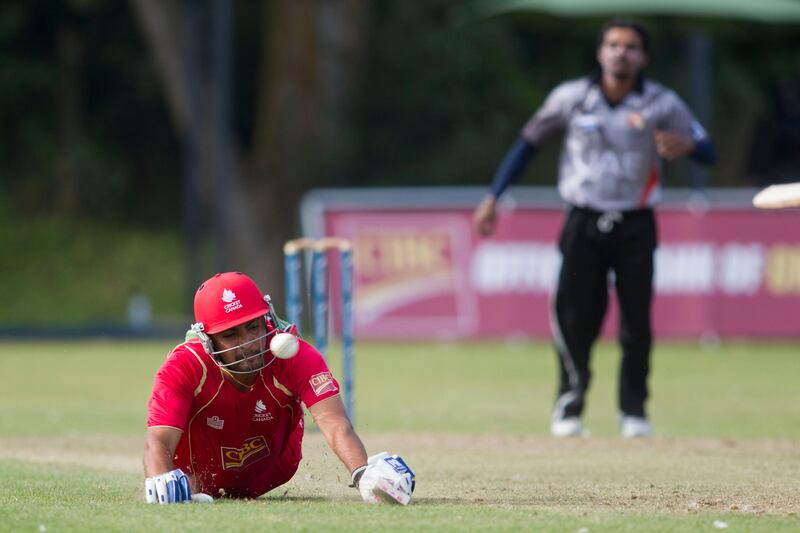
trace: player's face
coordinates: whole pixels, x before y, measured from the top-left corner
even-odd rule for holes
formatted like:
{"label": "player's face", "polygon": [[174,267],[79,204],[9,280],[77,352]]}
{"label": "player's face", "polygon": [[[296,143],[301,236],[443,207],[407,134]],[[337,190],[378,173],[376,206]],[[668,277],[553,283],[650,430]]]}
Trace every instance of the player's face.
{"label": "player's face", "polygon": [[238,325],[219,333],[210,335],[214,345],[215,352],[223,352],[216,355],[225,364],[231,364],[227,368],[233,372],[242,373],[255,372],[264,367],[264,354],[267,344],[265,318],[259,317],[250,321]]}
{"label": "player's face", "polygon": [[648,58],[644,50],[641,38],[634,29],[622,27],[616,28],[612,27],[604,34],[602,43],[597,52],[597,59],[604,74],[622,80],[626,80],[638,76],[639,72],[646,66]]}

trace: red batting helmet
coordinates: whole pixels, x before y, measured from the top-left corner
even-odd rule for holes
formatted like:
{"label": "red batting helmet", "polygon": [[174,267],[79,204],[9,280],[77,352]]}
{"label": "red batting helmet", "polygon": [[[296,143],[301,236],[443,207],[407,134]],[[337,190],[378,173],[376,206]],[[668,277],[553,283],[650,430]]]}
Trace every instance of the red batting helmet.
{"label": "red batting helmet", "polygon": [[267,315],[270,310],[260,290],[253,280],[240,272],[219,273],[209,279],[198,288],[194,301],[194,313],[196,322],[202,325],[202,331],[208,334],[214,334],[261,316]]}

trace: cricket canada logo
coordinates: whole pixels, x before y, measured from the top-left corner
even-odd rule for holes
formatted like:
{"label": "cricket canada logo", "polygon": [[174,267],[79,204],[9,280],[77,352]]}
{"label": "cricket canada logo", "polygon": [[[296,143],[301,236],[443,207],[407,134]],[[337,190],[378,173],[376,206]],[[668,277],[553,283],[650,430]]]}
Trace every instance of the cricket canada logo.
{"label": "cricket canada logo", "polygon": [[234,292],[228,289],[224,289],[223,294],[221,298],[223,302],[229,303],[233,302],[236,298],[236,296]]}
{"label": "cricket canada logo", "polygon": [[324,372],[313,375],[309,381],[309,383],[317,396],[333,391],[338,391],[338,387],[330,372]]}
{"label": "cricket canada logo", "polygon": [[229,447],[221,447],[222,465],[224,470],[241,470],[258,461],[266,457],[271,453],[264,437],[260,435],[259,436],[247,438],[241,448]]}
{"label": "cricket canada logo", "polygon": [[221,299],[225,304],[224,309],[227,314],[243,307],[240,300],[238,300],[235,293],[229,289],[224,289],[222,295]]}
{"label": "cricket canada logo", "polygon": [[274,416],[268,411],[266,406],[260,398],[256,403],[253,416],[251,421],[258,422],[268,421],[274,419]]}

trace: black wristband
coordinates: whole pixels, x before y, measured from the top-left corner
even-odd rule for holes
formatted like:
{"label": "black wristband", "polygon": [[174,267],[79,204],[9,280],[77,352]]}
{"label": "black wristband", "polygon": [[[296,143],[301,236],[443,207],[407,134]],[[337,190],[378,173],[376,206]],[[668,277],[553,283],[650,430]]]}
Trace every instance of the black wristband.
{"label": "black wristband", "polygon": [[351,474],[351,482],[350,487],[357,488],[359,487],[359,482],[364,473],[368,466],[365,464],[353,470]]}

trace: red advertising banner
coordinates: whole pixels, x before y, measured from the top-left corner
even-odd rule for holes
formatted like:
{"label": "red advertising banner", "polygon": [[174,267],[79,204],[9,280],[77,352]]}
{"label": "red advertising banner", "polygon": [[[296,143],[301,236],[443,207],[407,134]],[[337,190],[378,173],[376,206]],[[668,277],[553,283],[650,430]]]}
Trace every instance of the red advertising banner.
{"label": "red advertising banner", "polygon": [[[517,206],[502,212],[495,236],[481,239],[472,228],[472,207],[424,209],[401,208],[383,209],[354,206],[322,211],[322,233],[351,239],[354,245],[354,308],[356,335],[361,338],[437,338],[441,339],[498,338],[547,338],[550,334],[549,321],[550,301],[561,260],[556,244],[563,216],[562,208]],[[800,212],[765,212],[752,209],[715,208],[699,210],[663,206],[658,212],[659,246],[656,255],[654,329],[657,338],[790,338],[800,336]],[[603,333],[614,336],[617,328],[617,310],[614,302],[607,317]]]}

